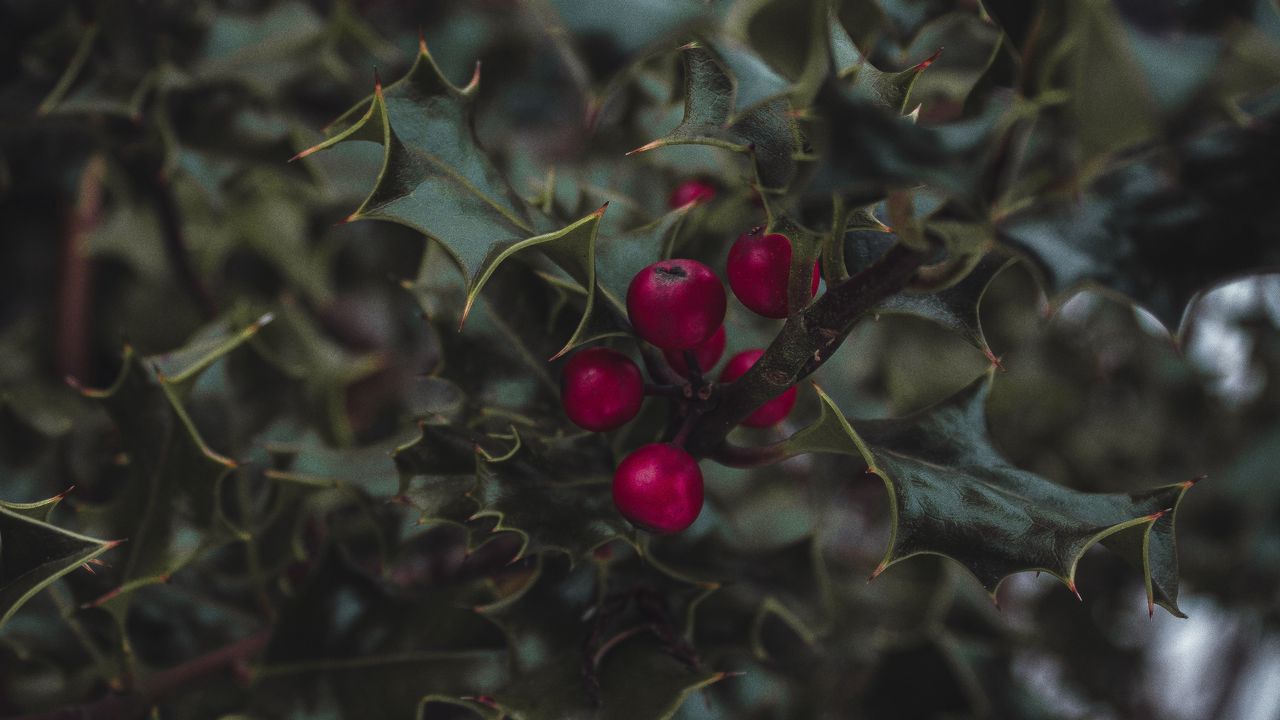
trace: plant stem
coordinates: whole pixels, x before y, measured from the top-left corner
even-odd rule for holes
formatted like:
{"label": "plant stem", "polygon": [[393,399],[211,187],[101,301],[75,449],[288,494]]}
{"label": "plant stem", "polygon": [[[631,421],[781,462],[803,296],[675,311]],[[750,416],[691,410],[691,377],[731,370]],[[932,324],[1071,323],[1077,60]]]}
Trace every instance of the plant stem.
{"label": "plant stem", "polygon": [[265,648],[270,636],[270,629],[266,628],[226,646],[154,675],[132,692],[120,695],[110,695],[92,703],[17,717],[11,720],[125,720],[141,717],[156,703],[215,675],[232,669],[256,656]]}
{"label": "plant stem", "polygon": [[635,342],[644,362],[647,371],[651,378],[657,383],[680,386],[687,384],[688,380],[671,368],[661,350],[636,337]]}
{"label": "plant stem", "polygon": [[61,250],[56,307],[58,321],[55,326],[55,358],[61,375],[84,379],[89,375],[90,347],[90,324],[93,307],[92,298],[93,272],[86,248],[90,235],[99,223],[103,199],[103,180],[106,169],[105,157],[96,153],[90,158],[81,174],[77,200],[69,216]]}
{"label": "plant stem", "polygon": [[644,388],[645,395],[652,396],[659,396],[680,399],[685,398],[683,386],[645,383]]}
{"label": "plant stem", "polygon": [[828,291],[803,311],[789,318],[778,335],[751,369],[734,383],[718,389],[715,399],[705,413],[698,418],[687,439],[686,449],[697,458],[713,455],[731,430],[764,403],[782,393],[797,382],[815,371],[833,355],[858,321],[887,297],[903,289],[919,267],[925,262],[927,255],[896,244],[872,265]]}

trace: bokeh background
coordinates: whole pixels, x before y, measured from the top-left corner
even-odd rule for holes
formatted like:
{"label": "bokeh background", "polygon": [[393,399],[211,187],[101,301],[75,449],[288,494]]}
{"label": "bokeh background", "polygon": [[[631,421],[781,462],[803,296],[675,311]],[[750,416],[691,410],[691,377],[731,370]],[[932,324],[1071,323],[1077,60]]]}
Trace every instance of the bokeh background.
{"label": "bokeh background", "polygon": [[[118,374],[124,342],[150,358],[274,313],[259,337],[220,360],[189,391],[184,405],[210,448],[241,463],[228,511],[253,539],[210,548],[197,530],[178,520],[169,543],[184,560],[141,589],[119,614],[83,606],[113,588],[111,567],[71,574],[32,600],[0,630],[0,716],[87,702],[119,687],[120,669],[162,670],[272,623],[295,633],[296,647],[272,646],[281,671],[258,681],[218,676],[211,691],[168,699],[154,717],[385,717],[376,681],[298,665],[307,658],[358,656],[356,636],[390,616],[340,578],[293,582],[317,547],[343,546],[341,572],[367,571],[406,595],[501,581],[503,542],[469,554],[465,535],[449,523],[420,527],[412,510],[386,502],[398,489],[388,449],[415,437],[414,418],[467,402],[517,414],[542,396],[509,367],[513,333],[538,348],[557,325],[554,294],[513,270],[461,336],[454,322],[462,280],[417,234],[389,223],[343,222],[371,188],[382,154],[373,143],[352,143],[297,163],[289,158],[320,139],[320,129],[370,92],[375,78],[401,77],[424,36],[445,74],[460,86],[482,62],[476,132],[522,196],[539,197],[554,167],[558,204],[587,211],[609,200],[608,232],[641,225],[664,212],[668,192],[694,174],[721,184],[721,199],[702,209],[694,240],[708,258],[722,257],[733,236],[759,221],[739,166],[710,149],[674,149],[625,160],[622,153],[676,125],[682,111],[675,39],[629,47],[615,30],[662,3],[339,0],[0,0],[0,501],[31,502],[76,487],[51,517],[57,525],[91,531],[121,498],[130,459],[108,414],[66,383],[105,388]],[[727,563],[742,581],[724,591],[702,661],[743,674],[691,695],[678,718],[819,717],[1280,718],[1280,275],[1230,280],[1196,298],[1175,338],[1150,314],[1093,289],[1049,298],[1022,261],[995,277],[980,307],[986,339],[1005,370],[996,374],[987,418],[996,444],[1016,465],[1081,491],[1128,492],[1205,475],[1178,510],[1181,606],[1190,619],[1148,613],[1141,575],[1099,547],[1079,565],[1080,601],[1050,576],[1016,575],[999,589],[999,608],[960,567],[936,557],[914,558],[867,584],[889,535],[881,483],[828,458],[803,458],[753,473],[706,466],[711,503],[692,544],[714,537],[739,551]],[[985,66],[998,33],[977,2],[962,0],[848,0],[839,18],[877,67],[902,69],[946,48],[913,89],[922,125],[954,118]],[[928,406],[963,387],[990,365],[981,351],[921,319],[886,315],[862,324],[817,380],[854,417],[897,415]],[[1172,92],[1227,53],[1251,79],[1280,67],[1280,13],[1271,0],[1116,0],[1113,14],[1160,91]],[[837,626],[810,645],[804,628],[820,625],[811,547],[843,599]],[[313,458],[305,473],[342,481],[322,490],[270,490],[269,471],[294,455]],[[772,329],[733,307],[730,352],[764,342]],[[783,598],[791,617],[763,616],[755,629],[731,622],[765,597]],[[1245,174],[1252,197],[1280,192],[1274,172]],[[444,671],[434,667],[393,677],[408,692]],[[492,668],[465,667],[458,688],[492,683]],[[782,433],[815,416],[817,403],[810,391]],[[500,649],[492,627],[456,642]],[[786,2],[773,2],[769,22],[786,26]],[[448,633],[416,623],[389,632]],[[713,3],[718,18],[744,3]],[[1248,120],[1274,129],[1277,114]]]}

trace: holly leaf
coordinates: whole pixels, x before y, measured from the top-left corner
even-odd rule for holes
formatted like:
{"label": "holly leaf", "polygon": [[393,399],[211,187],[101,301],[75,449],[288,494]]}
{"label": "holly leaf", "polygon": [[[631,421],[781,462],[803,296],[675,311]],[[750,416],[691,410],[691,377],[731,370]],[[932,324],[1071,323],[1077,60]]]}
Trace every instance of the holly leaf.
{"label": "holly leaf", "polygon": [[898,114],[906,114],[911,91],[922,72],[936,60],[941,51],[905,70],[898,72],[885,72],[874,66],[859,50],[840,21],[833,6],[830,10],[829,25],[829,42],[832,62],[836,71],[836,76],[849,90],[851,96]]}
{"label": "holly leaf", "polygon": [[434,693],[454,695],[489,693],[505,676],[502,633],[474,609],[475,604],[493,599],[490,592],[475,597],[465,588],[429,591],[417,596],[404,596],[345,565],[336,551],[321,557],[318,568],[284,610],[255,676],[253,705],[272,716],[288,714],[281,705],[293,706],[303,699],[312,704],[321,701],[335,702],[344,718],[370,713],[380,717],[411,717],[423,696]]}
{"label": "holly leaf", "polygon": [[499,266],[518,252],[536,247],[567,273],[582,288],[585,296],[583,313],[573,334],[563,347],[549,359],[557,359],[574,348],[596,337],[593,329],[597,323],[592,319],[596,298],[596,242],[600,222],[608,203],[597,211],[555,232],[540,235],[516,242],[495,244],[477,270],[467,290],[462,316],[464,322],[481,290]]}
{"label": "holly leaf", "polygon": [[[202,438],[180,400],[186,389],[212,364],[255,336],[271,319],[265,317],[236,333],[228,327],[197,336],[191,345],[162,357],[144,360],[129,346],[125,347],[120,374],[106,389],[80,389],[84,396],[100,403],[119,429],[130,467],[128,485],[107,505],[81,507],[81,514],[104,525],[112,534],[129,540],[128,555],[122,570],[122,581],[167,575],[187,560],[193,551],[177,552],[170,540],[181,519],[212,531],[217,510],[217,490],[220,483],[238,464],[211,449]],[[218,535],[210,531],[206,542]]]}
{"label": "holly leaf", "polygon": [[[1032,260],[1031,266],[1057,303],[1082,286],[1100,287],[1143,306],[1175,335],[1182,331],[1187,308],[1202,291],[1239,276],[1280,270],[1280,246],[1273,241],[1280,229],[1280,208],[1268,200],[1280,157],[1274,125],[1270,130],[1220,127],[1192,139],[1179,151],[1176,171],[1165,164],[1173,158],[1162,151],[1148,161],[1128,165],[1101,176],[1079,200],[1047,199],[1005,218],[997,227],[1002,243]],[[1270,119],[1280,119],[1280,110],[1272,109]]]}
{"label": "holly leaf", "polygon": [[[286,302],[275,308],[270,315],[275,319],[265,330],[252,336],[250,345],[261,360],[296,383],[301,401],[317,424],[335,444],[351,444],[353,440],[346,404],[348,386],[381,368],[385,360],[372,353],[359,354],[349,350],[329,337],[315,319],[297,304]],[[274,385],[265,391],[279,391],[277,376],[273,374],[270,380]]]}
{"label": "holly leaf", "polygon": [[882,99],[834,78],[824,85],[815,106],[821,109],[826,131],[822,157],[815,172],[815,189],[843,193],[853,207],[880,200],[891,190],[924,185],[956,200],[972,212],[985,206],[991,200],[983,196],[986,187],[980,181],[995,156],[996,139],[1008,129],[1011,115],[1006,102],[990,102],[982,108],[982,113],[947,124],[918,126],[896,109],[885,109]]}
{"label": "holly leaf", "polygon": [[27,503],[0,501],[0,507],[10,512],[41,522],[47,522],[52,510],[75,488],[69,488],[65,491],[52,497],[39,501]]}
{"label": "holly leaf", "polygon": [[[801,147],[799,132],[785,99],[767,100],[742,114],[737,114],[739,85],[727,67],[733,65],[707,46],[694,43],[682,49],[685,70],[684,91],[685,98],[684,115],[680,124],[668,134],[628,153],[636,154],[667,146],[689,144],[706,145],[751,155],[760,183],[767,188],[787,188],[796,174],[796,156]],[[756,65],[743,61],[739,70]]]}
{"label": "holly leaf", "polygon": [[583,563],[571,570],[567,563],[539,559],[527,584],[516,594],[479,610],[501,626],[508,637],[513,665],[512,681],[492,694],[493,703],[511,716],[534,720],[579,717],[606,717],[619,720],[664,720],[673,716],[691,693],[725,678],[725,674],[694,668],[679,660],[649,626],[637,625],[596,638],[592,622],[585,619],[608,611],[598,603],[595,568]]}
{"label": "holly leaf", "polygon": [[606,296],[615,307],[625,314],[625,298],[630,282],[639,271],[657,261],[672,257],[683,224],[693,207],[687,205],[671,211],[644,225],[601,238],[597,251],[598,281]]}
{"label": "holly leaf", "polygon": [[892,525],[889,546],[873,578],[893,564],[917,554],[939,554],[954,559],[973,574],[993,596],[1002,580],[1012,573],[1033,570],[1054,574],[1075,593],[1075,570],[1081,556],[1100,541],[1142,570],[1150,605],[1159,604],[1175,616],[1184,617],[1177,605],[1177,565],[1173,542],[1174,510],[1193,480],[1129,494],[1097,494],[1074,491],[1009,464],[992,445],[986,431],[985,404],[991,382],[988,374],[939,404],[900,419],[849,422],[819,388],[822,410],[819,420],[784,442],[787,455],[820,451],[861,457],[871,472],[883,479],[889,498]]}
{"label": "holly leaf", "polygon": [[62,496],[58,496],[42,503],[26,504],[0,503],[0,629],[21,606],[50,584],[117,545],[120,541],[104,541],[78,534],[47,523],[37,517],[43,510],[36,507],[52,507]]}
{"label": "holly leaf", "polygon": [[[907,315],[927,320],[955,333],[996,362],[982,329],[979,310],[983,296],[994,277],[1015,261],[1000,251],[985,254],[961,280],[947,288],[932,293],[899,292],[887,298],[876,307],[875,312],[885,314]],[[853,231],[845,236],[845,260],[850,272],[855,273],[869,266],[894,242],[893,235],[885,232],[869,231]]]}
{"label": "holly leaf", "polygon": [[791,87],[791,83],[769,66],[767,62],[747,44],[722,36],[715,41],[716,55],[723,63],[733,81],[732,107],[727,119],[732,123],[749,115],[753,110],[760,109],[777,100],[785,98]]}
{"label": "holly leaf", "polygon": [[[583,60],[595,71],[597,83],[634,60],[636,55],[659,44],[707,15],[710,11],[707,5],[696,0],[614,0],[586,3],[569,0],[552,0],[550,4],[556,12],[564,30],[575,38]],[[553,39],[560,33],[550,33]]]}
{"label": "holly leaf", "polygon": [[530,445],[522,444],[510,458],[481,458],[476,470],[477,485],[468,495],[481,507],[474,517],[493,517],[497,519],[493,532],[508,531],[517,533],[523,541],[517,557],[554,551],[568,555],[572,562],[611,540],[630,537],[630,529],[614,507],[611,491],[612,466],[607,448],[593,457],[577,451],[568,456],[565,448],[552,452],[538,452]]}
{"label": "holly leaf", "polygon": [[384,89],[379,81],[372,96],[339,118],[330,128],[330,138],[298,154],[297,159],[351,140],[366,140],[384,145],[383,166],[372,192],[349,219],[381,219],[414,228],[445,248],[469,283],[484,264],[494,244],[538,234],[526,207],[507,183],[475,138],[472,105],[479,86],[479,68],[467,86],[459,88],[445,78],[423,41],[413,65],[404,77]]}

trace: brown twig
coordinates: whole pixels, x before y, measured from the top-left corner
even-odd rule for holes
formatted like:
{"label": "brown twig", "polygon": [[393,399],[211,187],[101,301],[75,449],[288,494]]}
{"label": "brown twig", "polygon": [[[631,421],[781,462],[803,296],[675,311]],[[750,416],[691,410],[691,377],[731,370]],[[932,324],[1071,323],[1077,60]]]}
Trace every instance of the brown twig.
{"label": "brown twig", "polygon": [[92,269],[86,250],[89,237],[98,224],[102,205],[102,183],[106,168],[105,158],[99,154],[89,159],[81,175],[77,200],[69,216],[61,250],[59,278],[57,288],[55,339],[55,361],[61,376],[85,378],[88,371],[89,355],[89,328],[91,319]]}
{"label": "brown twig", "polygon": [[9,720],[128,720],[141,717],[155,704],[215,675],[233,670],[262,652],[271,636],[269,627],[240,640],[154,675],[129,693],[109,696],[88,704],[63,708],[44,713],[39,713],[14,717]]}
{"label": "brown twig", "polygon": [[685,448],[696,457],[705,457],[713,454],[731,430],[764,403],[782,393],[797,382],[815,371],[834,354],[857,322],[884,299],[904,288],[927,256],[897,243],[876,262],[828,291],[804,311],[788,319],[779,334],[752,368],[735,382],[718,389],[715,397],[688,437]]}

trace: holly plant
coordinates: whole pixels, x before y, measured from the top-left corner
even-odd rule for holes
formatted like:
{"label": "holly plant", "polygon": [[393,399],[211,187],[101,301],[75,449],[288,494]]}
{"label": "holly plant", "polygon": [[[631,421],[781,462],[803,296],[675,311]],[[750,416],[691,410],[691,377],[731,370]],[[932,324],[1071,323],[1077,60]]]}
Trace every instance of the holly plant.
{"label": "holly plant", "polygon": [[1179,353],[1196,329],[1200,297],[1225,282],[1274,270],[1280,258],[1275,172],[1280,165],[1280,18],[1273,3],[1182,3],[1165,11],[1105,0],[934,2],[895,0],[543,0],[407,4],[369,1],[9,3],[0,156],[8,310],[0,315],[0,437],[0,714],[36,717],[682,718],[1059,716],[1017,677],[1017,653],[1066,627],[1027,609],[1068,599],[1057,615],[1133,611],[1182,618],[1177,517],[1197,505],[1198,481],[1240,450],[1200,424],[1096,414],[1133,374],[1149,409],[1180,386],[1185,407],[1209,407],[1203,379]]}

